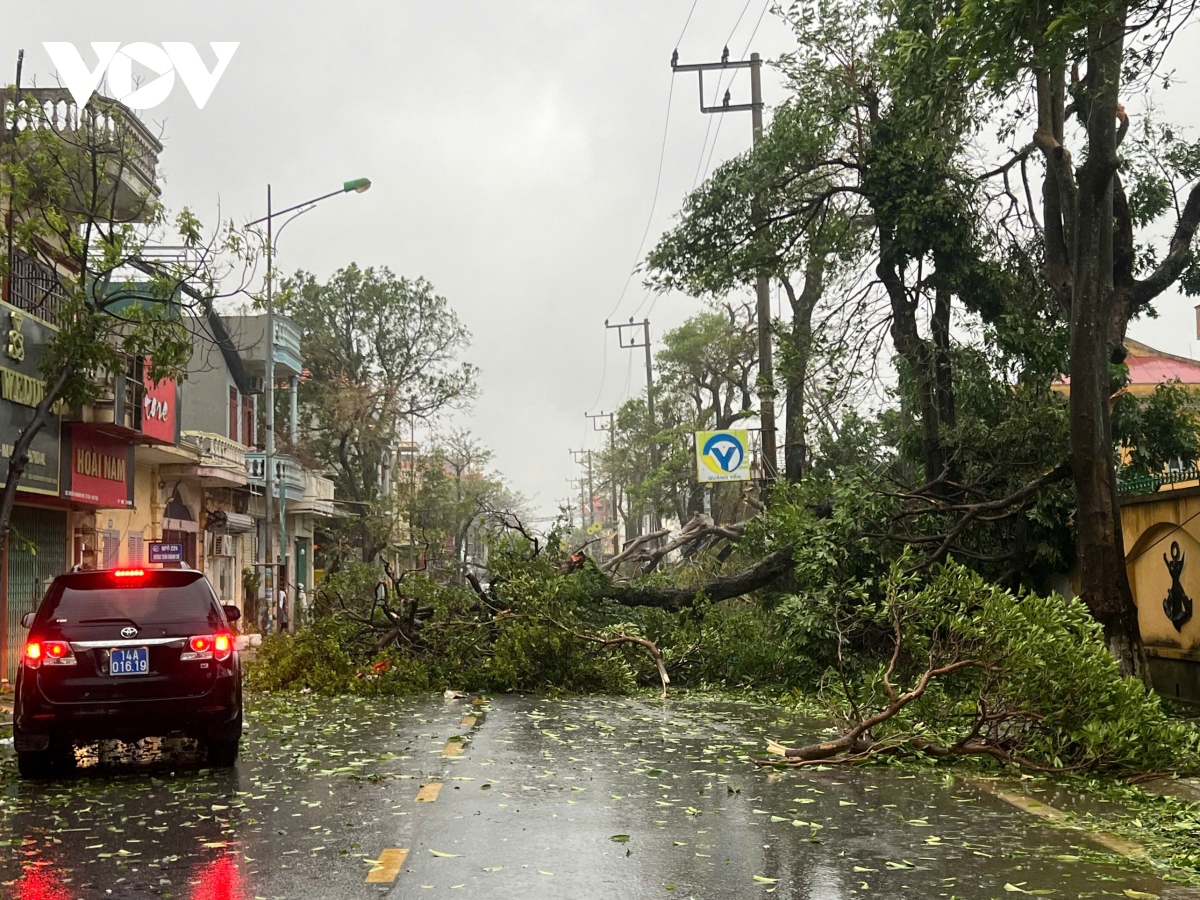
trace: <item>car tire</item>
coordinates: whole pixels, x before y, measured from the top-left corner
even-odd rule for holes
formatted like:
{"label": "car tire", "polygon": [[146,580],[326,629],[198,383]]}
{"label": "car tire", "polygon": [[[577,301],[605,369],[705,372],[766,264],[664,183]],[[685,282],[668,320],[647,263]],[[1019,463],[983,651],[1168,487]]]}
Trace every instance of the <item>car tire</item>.
{"label": "car tire", "polygon": [[18,771],[22,778],[36,780],[44,780],[52,778],[56,773],[55,759],[50,750],[44,751],[17,751]]}
{"label": "car tire", "polygon": [[17,750],[18,772],[22,778],[34,780],[43,780],[69,775],[75,768],[75,758],[71,743],[64,744],[53,738],[45,750]]}
{"label": "car tire", "polygon": [[207,743],[207,763],[210,768],[229,768],[235,765],[239,750],[240,737],[236,737],[231,740],[219,739],[210,739]]}

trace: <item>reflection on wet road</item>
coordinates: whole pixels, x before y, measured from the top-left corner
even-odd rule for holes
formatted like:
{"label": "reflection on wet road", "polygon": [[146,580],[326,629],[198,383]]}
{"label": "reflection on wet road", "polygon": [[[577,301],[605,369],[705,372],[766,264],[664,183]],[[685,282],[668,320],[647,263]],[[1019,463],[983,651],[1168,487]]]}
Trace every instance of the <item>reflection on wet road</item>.
{"label": "reflection on wet road", "polygon": [[462,701],[292,698],[253,702],[241,761],[233,771],[204,770],[185,746],[129,764],[100,759],[71,779],[41,785],[17,781],[10,743],[0,751],[3,796],[0,805],[0,896],[31,900],[113,897],[214,900],[436,896],[506,898],[764,897],[821,900],[857,896],[991,898],[1026,893],[1065,898],[1123,896],[1126,889],[1158,892],[1158,882],[1105,861],[1078,834],[1045,826],[994,797],[958,782],[885,770],[761,771],[745,760],[769,736],[789,740],[806,733],[806,723],[747,706],[690,701],[497,699],[477,710]]}

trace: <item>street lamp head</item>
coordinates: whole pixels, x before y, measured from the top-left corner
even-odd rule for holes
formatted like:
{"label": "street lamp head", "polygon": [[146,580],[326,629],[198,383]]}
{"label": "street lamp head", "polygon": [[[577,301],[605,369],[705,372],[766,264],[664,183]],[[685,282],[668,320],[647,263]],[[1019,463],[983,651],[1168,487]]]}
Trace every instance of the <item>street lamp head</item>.
{"label": "street lamp head", "polygon": [[367,178],[358,178],[344,182],[343,188],[343,192],[350,192],[363,193],[371,187],[371,181]]}

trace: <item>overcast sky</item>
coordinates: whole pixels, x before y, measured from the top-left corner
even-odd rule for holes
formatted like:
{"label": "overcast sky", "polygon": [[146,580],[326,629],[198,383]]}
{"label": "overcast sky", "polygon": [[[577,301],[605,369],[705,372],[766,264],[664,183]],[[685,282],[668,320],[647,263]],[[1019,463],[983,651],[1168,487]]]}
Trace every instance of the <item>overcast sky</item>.
{"label": "overcast sky", "polygon": [[[172,210],[188,205],[210,224],[219,214],[243,222],[264,214],[267,182],[279,207],[336,189],[345,179],[368,176],[374,185],[366,194],[334,198],[288,227],[279,245],[279,267],[288,272],[302,266],[323,279],[345,264],[388,266],[400,275],[428,277],[474,333],[468,358],[482,369],[482,395],[463,422],[494,450],[496,467],[545,514],[569,492],[565,481],[577,473],[567,450],[601,446],[583,413],[609,411],[645,384],[641,355],[618,349],[603,320],[650,316],[655,338],[697,310],[700,304],[683,297],[648,298],[637,277],[620,297],[650,221],[648,250],[705,168],[746,149],[751,136],[748,113],[707,117],[698,111],[695,75],[670,76],[669,57],[678,44],[682,62],[717,59],[727,42],[735,59],[754,49],[771,59],[792,46],[790,32],[766,11],[768,0],[521,0],[350,2],[16,2],[1,0],[0,73],[11,83],[18,48],[25,48],[24,84],[56,84],[43,41],[73,41],[92,65],[91,41],[191,41],[212,66],[208,41],[239,41],[240,46],[202,111],[178,81],[169,99],[142,116],[164,130],[163,199]],[[1161,304],[1162,319],[1131,328],[1133,336],[1180,354],[1198,350],[1190,302],[1176,297]],[[1197,118],[1188,83],[1163,97],[1164,111],[1190,125]],[[1173,49],[1174,64],[1186,82],[1199,75],[1194,30]],[[783,97],[777,78],[768,71],[764,80],[768,105]],[[734,103],[748,99],[749,78],[742,72],[733,85]]]}

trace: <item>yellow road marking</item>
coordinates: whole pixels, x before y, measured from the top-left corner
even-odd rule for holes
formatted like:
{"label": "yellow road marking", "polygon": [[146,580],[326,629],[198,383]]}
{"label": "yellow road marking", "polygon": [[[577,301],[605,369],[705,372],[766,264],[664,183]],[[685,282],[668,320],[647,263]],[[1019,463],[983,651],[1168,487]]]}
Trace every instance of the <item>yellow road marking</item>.
{"label": "yellow road marking", "polygon": [[1078,832],[1095,842],[1118,854],[1126,856],[1145,855],[1147,850],[1142,845],[1106,832],[1092,831],[1080,828],[1069,823],[1067,814],[1060,810],[1028,796],[1003,790],[997,785],[982,779],[965,779],[970,783],[983,790],[1024,811]]}
{"label": "yellow road marking", "polygon": [[435,802],[442,787],[442,782],[430,782],[421,787],[415,799],[416,802]]}
{"label": "yellow road marking", "polygon": [[383,850],[380,854],[379,858],[365,878],[365,883],[390,883],[394,881],[404,863],[409,852],[408,848],[391,848]]}
{"label": "yellow road marking", "polygon": [[442,757],[456,757],[462,754],[463,748],[463,743],[460,741],[449,741],[446,745],[442,752]]}
{"label": "yellow road marking", "polygon": [[468,715],[463,717],[460,724],[463,726],[472,727],[476,725],[477,721],[477,717],[472,715]]}

